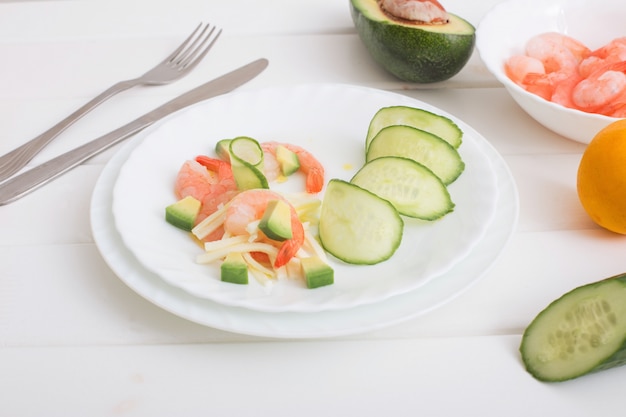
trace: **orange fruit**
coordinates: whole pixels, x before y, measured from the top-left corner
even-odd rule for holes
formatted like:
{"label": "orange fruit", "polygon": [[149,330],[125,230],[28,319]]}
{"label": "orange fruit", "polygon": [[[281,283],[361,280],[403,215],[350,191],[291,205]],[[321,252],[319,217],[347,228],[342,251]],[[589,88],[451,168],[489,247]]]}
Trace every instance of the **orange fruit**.
{"label": "orange fruit", "polygon": [[579,199],[584,209],[594,222],[604,228],[617,233],[626,234],[626,119],[614,122],[598,132],[594,137],[585,150],[579,165],[577,177],[577,190]]}

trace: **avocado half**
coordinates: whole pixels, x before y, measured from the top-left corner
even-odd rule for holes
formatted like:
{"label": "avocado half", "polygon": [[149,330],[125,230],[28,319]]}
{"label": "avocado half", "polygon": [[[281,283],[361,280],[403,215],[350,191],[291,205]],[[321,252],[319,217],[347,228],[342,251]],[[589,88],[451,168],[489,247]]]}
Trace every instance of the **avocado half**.
{"label": "avocado half", "polygon": [[426,24],[393,18],[382,10],[377,0],[350,0],[351,15],[360,38],[375,61],[396,77],[405,81],[423,83],[432,83],[446,80],[457,74],[465,66],[472,54],[475,42],[475,28],[467,21],[448,12],[450,22],[442,24]]}

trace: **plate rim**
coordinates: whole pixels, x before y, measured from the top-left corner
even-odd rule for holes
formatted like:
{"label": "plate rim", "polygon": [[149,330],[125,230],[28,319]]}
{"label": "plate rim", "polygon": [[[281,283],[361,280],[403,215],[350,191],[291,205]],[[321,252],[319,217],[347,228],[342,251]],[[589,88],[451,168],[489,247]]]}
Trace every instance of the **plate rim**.
{"label": "plate rim", "polygon": [[[110,201],[112,194],[112,186],[122,161],[147,132],[143,131],[123,146],[106,165],[97,181],[92,195],[90,215],[92,232],[96,246],[107,264],[121,281],[138,294],[155,305],[175,315],[199,324],[231,332],[263,337],[284,338],[305,338],[328,337],[361,333],[389,326],[420,316],[449,302],[467,290],[486,274],[508,245],[517,226],[519,214],[519,198],[515,182],[508,166],[502,157],[488,141],[484,144],[491,157],[497,172],[499,194],[496,213],[488,229],[495,233],[487,233],[483,239],[468,256],[443,275],[442,279],[434,280],[411,292],[395,296],[377,303],[340,310],[332,310],[313,313],[299,312],[264,312],[223,305],[210,300],[197,298],[183,290],[172,286],[143,268],[124,247],[116,230],[105,223],[112,220]],[[465,280],[458,288],[432,293],[432,288],[444,287],[456,274]],[[478,247],[487,245],[489,241],[495,249],[489,254],[476,255]],[[475,272],[467,274],[467,263],[474,263]],[[419,309],[420,301],[426,304]]]}
{"label": "plate rim", "polygon": [[[399,283],[400,287],[396,288],[389,284],[382,287],[380,293],[372,293],[372,289],[366,291],[365,297],[351,296],[345,290],[337,296],[333,291],[327,291],[323,294],[314,294],[313,301],[304,299],[287,304],[281,303],[271,296],[256,297],[248,298],[248,290],[232,289],[235,293],[230,298],[231,288],[223,296],[221,291],[199,294],[193,283],[182,283],[178,286],[196,296],[209,299],[222,304],[262,311],[276,312],[291,311],[313,312],[340,309],[369,304],[419,288],[448,270],[470,253],[471,249],[482,239],[489,224],[493,219],[497,197],[497,181],[489,158],[482,149],[482,145],[487,142],[483,136],[469,125],[458,118],[426,102],[393,92],[366,87],[342,84],[302,84],[294,86],[280,86],[230,93],[225,96],[234,96],[235,104],[243,97],[247,101],[273,101],[286,96],[286,100],[300,100],[313,94],[315,99],[321,97],[325,99],[338,95],[344,96],[345,91],[351,99],[348,103],[354,102],[354,98],[371,97],[371,106],[377,108],[384,103],[397,103],[403,105],[421,106],[450,118],[462,127],[466,135],[468,150],[477,162],[474,169],[489,171],[489,201],[478,201],[479,206],[489,210],[480,212],[485,214],[484,223],[469,225],[473,231],[470,240],[459,240],[458,249],[446,256],[444,264],[429,263],[421,260],[421,268],[426,268],[426,277],[412,283],[407,274]],[[128,235],[118,228],[126,245],[146,268],[154,272],[170,284],[177,286],[172,277],[185,277],[180,272],[176,273],[171,264],[162,265],[167,273],[166,277],[148,262],[146,257],[134,251],[139,246],[130,244],[134,240],[141,241],[139,233]],[[151,130],[162,133],[157,138],[157,145],[163,144],[163,127],[172,130],[169,123],[163,121]],[[304,289],[287,287],[276,289],[289,295],[294,291],[301,295]],[[207,101],[217,102],[228,106],[233,104],[233,97],[223,102],[218,97]],[[128,216],[129,209],[121,213],[126,216],[125,223],[132,219],[131,226],[136,227],[134,222],[135,216]],[[148,144],[148,152],[160,156],[163,152],[155,153],[159,148]],[[192,106],[201,110],[206,101]],[[188,114],[186,110],[177,113],[184,118]],[[277,282],[275,287],[281,287],[288,283]],[[122,174],[128,166],[125,162],[121,168]],[[219,287],[219,283],[215,283],[206,288]],[[190,113],[191,117],[198,116],[198,111]],[[122,184],[122,188],[127,191],[129,187]],[[136,145],[142,150],[142,142]],[[476,182],[476,174],[470,178]],[[143,137],[150,138],[150,134],[146,133]],[[129,160],[134,156],[132,151]],[[169,146],[173,146],[168,142],[164,142]],[[450,231],[450,227],[444,229]]]}

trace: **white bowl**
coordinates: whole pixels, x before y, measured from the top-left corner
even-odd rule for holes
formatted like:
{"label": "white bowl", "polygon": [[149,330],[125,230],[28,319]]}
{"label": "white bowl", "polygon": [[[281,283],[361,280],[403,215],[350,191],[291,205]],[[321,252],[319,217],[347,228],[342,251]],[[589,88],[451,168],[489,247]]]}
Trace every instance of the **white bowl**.
{"label": "white bowl", "polygon": [[598,114],[587,113],[555,104],[528,92],[510,80],[504,72],[504,62],[510,56],[523,53],[526,42],[533,36],[544,32],[555,31],[571,36],[580,41],[593,50],[618,37],[626,36],[626,3],[622,0],[509,0],[496,5],[483,19],[477,27],[476,47],[482,60],[489,70],[504,86],[519,105],[531,116],[545,127],[567,138],[588,144],[598,131],[618,119]]}

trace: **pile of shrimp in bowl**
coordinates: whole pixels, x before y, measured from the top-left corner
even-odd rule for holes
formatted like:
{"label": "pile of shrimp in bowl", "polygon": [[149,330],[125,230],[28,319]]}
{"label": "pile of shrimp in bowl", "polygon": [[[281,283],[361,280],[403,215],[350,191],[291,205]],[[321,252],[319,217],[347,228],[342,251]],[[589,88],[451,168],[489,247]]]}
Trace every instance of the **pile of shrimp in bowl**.
{"label": "pile of shrimp in bowl", "polygon": [[582,0],[508,0],[497,5],[482,19],[477,30],[477,49],[484,64],[523,110],[545,127],[562,136],[583,143],[589,143],[596,133],[609,124],[626,116],[626,30],[622,23],[626,17],[626,11],[621,0],[602,0],[598,1]]}

